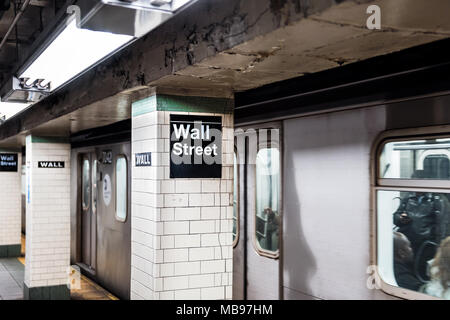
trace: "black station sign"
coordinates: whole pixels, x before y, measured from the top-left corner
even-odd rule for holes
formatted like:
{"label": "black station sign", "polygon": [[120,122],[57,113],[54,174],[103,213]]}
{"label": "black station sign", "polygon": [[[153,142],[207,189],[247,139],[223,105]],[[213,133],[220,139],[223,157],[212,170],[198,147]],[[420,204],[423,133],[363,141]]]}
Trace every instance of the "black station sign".
{"label": "black station sign", "polygon": [[16,154],[0,154],[0,172],[17,172],[18,170],[18,155]]}
{"label": "black station sign", "polygon": [[147,153],[141,153],[135,154],[135,163],[136,167],[139,167],[152,166],[151,157],[151,153],[149,152]]}
{"label": "black station sign", "polygon": [[65,162],[63,161],[39,161],[38,164],[38,168],[64,168],[65,166]]}
{"label": "black station sign", "polygon": [[170,115],[170,178],[221,178],[222,172],[222,117],[212,116]]}

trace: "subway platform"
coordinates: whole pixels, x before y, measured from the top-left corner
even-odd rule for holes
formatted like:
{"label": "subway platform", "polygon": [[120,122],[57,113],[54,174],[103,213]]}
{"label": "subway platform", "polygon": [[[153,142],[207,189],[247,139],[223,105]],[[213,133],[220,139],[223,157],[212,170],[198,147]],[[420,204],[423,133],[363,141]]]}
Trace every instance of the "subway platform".
{"label": "subway platform", "polygon": [[[25,267],[25,260],[24,256],[25,252],[25,238],[22,236],[22,256],[17,258],[0,258],[0,300],[24,300],[23,290]],[[82,274],[80,280],[80,285],[78,289],[71,289],[70,294],[70,300],[118,300],[118,298]]]}

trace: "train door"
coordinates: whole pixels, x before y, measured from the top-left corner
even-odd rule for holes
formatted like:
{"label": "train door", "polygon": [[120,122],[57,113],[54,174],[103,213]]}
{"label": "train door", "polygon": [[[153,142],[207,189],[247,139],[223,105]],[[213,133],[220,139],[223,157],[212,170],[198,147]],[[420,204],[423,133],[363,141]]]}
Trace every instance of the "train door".
{"label": "train door", "polygon": [[131,219],[129,215],[131,211],[131,172],[130,160],[131,152],[131,147],[130,143],[122,143],[120,144],[110,145],[99,147],[97,150],[99,158],[99,178],[98,187],[99,191],[98,208],[97,258],[97,268],[98,270],[96,278],[100,284],[122,299],[129,299],[130,295],[131,263]]}
{"label": "train door", "polygon": [[79,186],[78,191],[79,211],[77,238],[78,248],[77,263],[85,274],[110,292],[122,299],[129,299],[130,295],[131,261],[131,220],[129,216],[131,205],[129,200],[131,196],[131,170],[130,163],[131,147],[130,143],[119,143],[110,145],[105,145],[80,149],[78,155],[79,167]]}
{"label": "train door", "polygon": [[281,299],[280,280],[281,275],[280,264],[282,222],[281,192],[282,162],[281,123],[269,123],[262,125],[236,129],[235,183],[236,213],[236,235],[237,241],[234,251],[234,298],[255,300],[262,299]]}
{"label": "train door", "polygon": [[81,263],[83,267],[91,272],[95,272],[96,266],[96,250],[97,214],[97,175],[98,163],[95,152],[85,153],[81,155],[81,235]]}

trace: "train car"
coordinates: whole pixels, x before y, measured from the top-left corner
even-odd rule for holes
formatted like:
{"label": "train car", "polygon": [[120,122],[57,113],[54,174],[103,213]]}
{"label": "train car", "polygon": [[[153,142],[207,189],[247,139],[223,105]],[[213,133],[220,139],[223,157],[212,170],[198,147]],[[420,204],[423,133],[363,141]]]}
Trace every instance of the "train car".
{"label": "train car", "polygon": [[114,125],[80,133],[72,137],[71,167],[72,193],[71,208],[71,263],[79,267],[84,274],[121,299],[130,299],[131,247],[131,220],[130,214],[131,182],[131,148],[129,127],[130,121]]}
{"label": "train car", "polygon": [[[346,84],[342,86],[329,74],[327,86],[321,88],[320,77],[306,77],[302,80],[290,80],[236,95],[235,206],[235,231],[233,295],[235,299],[415,299],[450,298],[449,291],[444,288],[446,259],[450,252],[450,181],[450,97],[444,87],[449,81],[444,77],[448,67],[433,66],[399,75],[390,74],[379,78],[374,76],[378,71],[366,75],[367,82],[351,81],[351,67],[339,70],[341,76],[348,71]],[[378,67],[384,63],[393,70],[402,58],[399,54],[394,60],[382,58],[374,62]],[[311,91],[300,91],[306,87]]]}

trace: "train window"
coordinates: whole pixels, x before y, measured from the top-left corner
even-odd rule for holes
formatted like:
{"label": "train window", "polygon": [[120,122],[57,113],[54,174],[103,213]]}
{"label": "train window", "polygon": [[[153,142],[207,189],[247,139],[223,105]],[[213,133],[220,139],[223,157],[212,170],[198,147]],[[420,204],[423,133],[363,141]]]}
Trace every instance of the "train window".
{"label": "train window", "polygon": [[89,208],[90,204],[90,163],[88,159],[84,159],[86,160],[83,160],[82,169],[82,202],[83,210],[87,210]]}
{"label": "train window", "polygon": [[234,175],[233,196],[233,246],[236,246],[239,238],[239,207],[238,203],[239,191],[239,167],[236,153],[234,153]]}
{"label": "train window", "polygon": [[380,161],[380,177],[386,179],[412,179],[419,180],[423,179],[450,180],[450,139],[435,138],[433,139],[389,142],[384,145]]}
{"label": "train window", "polygon": [[116,220],[123,222],[127,219],[127,196],[128,198],[127,191],[127,162],[126,157],[122,155],[117,157],[116,162],[116,170],[115,174],[116,178],[116,184],[115,182],[116,188],[115,192],[116,198]]}
{"label": "train window", "polygon": [[280,218],[279,214],[280,180],[280,154],[277,148],[265,148],[258,151],[256,159],[256,204],[255,227],[255,234],[257,245],[257,249],[262,253],[276,256],[278,254],[279,242],[279,232]]}
{"label": "train window", "polygon": [[[405,297],[417,298],[419,294],[450,300],[450,189],[446,184],[449,177],[450,139],[434,138],[425,138],[421,140],[416,138],[412,140],[398,140],[385,143],[382,147],[378,162],[378,173],[376,189],[377,235],[377,261],[379,274],[384,283],[390,286],[391,292]],[[397,293],[394,288],[403,288]]]}
{"label": "train window", "polygon": [[95,214],[97,210],[97,196],[98,198],[97,190],[98,170],[98,161],[96,160],[93,161],[92,176],[92,209]]}

